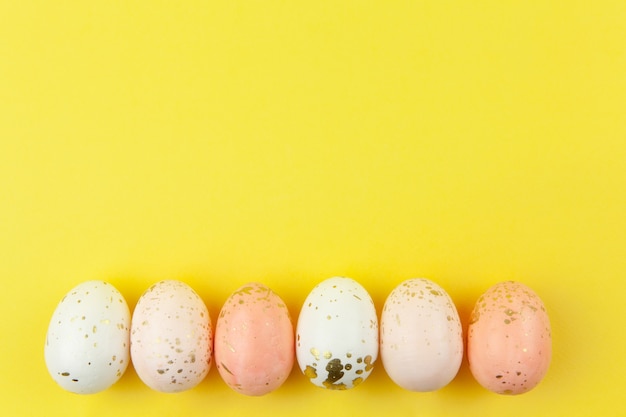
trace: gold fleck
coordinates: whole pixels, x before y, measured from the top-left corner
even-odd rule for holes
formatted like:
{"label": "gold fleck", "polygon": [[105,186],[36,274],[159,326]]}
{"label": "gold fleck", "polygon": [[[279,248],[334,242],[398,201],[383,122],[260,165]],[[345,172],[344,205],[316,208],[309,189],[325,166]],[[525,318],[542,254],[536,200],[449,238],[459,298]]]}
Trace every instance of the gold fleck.
{"label": "gold fleck", "polygon": [[97,327],[94,325],[92,329],[92,332],[95,334],[97,331]]}
{"label": "gold fleck", "polygon": [[330,359],[332,356],[331,352],[327,351],[325,351],[323,355],[325,359]]}
{"label": "gold fleck", "polygon": [[346,355],[347,358],[351,358],[352,356],[352,355],[349,351]]}
{"label": "gold fleck", "polygon": [[331,320],[331,316],[329,315],[328,314],[326,318],[328,319],[326,320]]}
{"label": "gold fleck", "polygon": [[316,360],[320,360],[320,355],[319,350],[318,350],[315,348],[311,348],[310,353],[314,356]]}
{"label": "gold fleck", "polygon": [[350,364],[346,364],[345,367],[346,370],[350,370],[352,369],[352,365]]}
{"label": "gold fleck", "polygon": [[232,375],[234,374],[225,366],[223,362],[220,362],[221,367],[223,367],[225,371]]}
{"label": "gold fleck", "polygon": [[251,291],[255,288],[247,286],[249,287],[244,287],[239,290],[234,293],[236,294],[243,294],[250,295],[250,291]]}
{"label": "gold fleck", "polygon": [[111,324],[110,323],[110,320],[106,319],[102,320],[101,319],[101,323],[107,325]]}
{"label": "gold fleck", "polygon": [[362,377],[358,377],[356,378],[351,382],[353,382],[353,386],[355,386],[355,387],[361,383],[363,382],[363,378]]}
{"label": "gold fleck", "polygon": [[313,379],[317,377],[317,373],[315,369],[316,368],[310,367],[312,366],[307,365],[304,371],[304,375],[310,379]]}
{"label": "gold fleck", "polygon": [[71,374],[68,372],[64,372],[60,374],[63,376],[68,376]]}
{"label": "gold fleck", "polygon": [[226,345],[231,352],[235,353],[235,349],[231,344],[227,343],[226,344]]}
{"label": "gold fleck", "polygon": [[329,361],[325,369],[328,373],[327,381],[334,383],[343,377],[344,373],[343,370],[343,366],[340,359],[336,358]]}
{"label": "gold fleck", "polygon": [[372,357],[369,355],[367,355],[364,359],[365,365],[366,363],[365,371],[370,371],[373,367]]}

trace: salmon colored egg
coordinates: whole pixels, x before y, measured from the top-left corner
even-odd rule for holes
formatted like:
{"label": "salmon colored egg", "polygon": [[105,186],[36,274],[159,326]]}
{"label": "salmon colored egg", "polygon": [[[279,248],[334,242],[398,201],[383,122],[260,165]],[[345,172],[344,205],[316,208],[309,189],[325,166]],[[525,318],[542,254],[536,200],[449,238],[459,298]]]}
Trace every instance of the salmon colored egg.
{"label": "salmon colored egg", "polygon": [[245,395],[259,396],[269,393],[282,385],[291,372],[294,361],[294,331],[288,310],[282,299],[269,288],[259,283],[250,283],[243,286],[229,296],[219,315],[216,326],[214,351],[216,366],[223,380],[234,390]]}
{"label": "salmon colored egg", "polygon": [[496,393],[512,395],[525,393],[533,388],[542,380],[548,369],[551,357],[551,329],[546,309],[542,301],[535,292],[521,283],[509,281],[497,284],[488,289],[478,300],[471,315],[468,331],[468,358],[471,371],[476,380],[484,387]]}

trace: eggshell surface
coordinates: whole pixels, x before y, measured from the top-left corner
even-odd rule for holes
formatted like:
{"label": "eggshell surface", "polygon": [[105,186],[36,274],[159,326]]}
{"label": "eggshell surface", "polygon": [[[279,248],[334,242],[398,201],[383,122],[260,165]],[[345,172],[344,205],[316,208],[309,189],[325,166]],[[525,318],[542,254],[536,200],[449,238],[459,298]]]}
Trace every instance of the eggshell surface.
{"label": "eggshell surface", "polygon": [[215,335],[215,358],[216,366],[223,380],[234,390],[245,395],[258,396],[266,394],[278,388],[288,377],[292,369],[294,361],[294,339],[293,326],[286,306],[282,299],[269,288],[259,283],[250,283],[243,286],[230,295],[222,309],[217,321]]}
{"label": "eggshell surface", "polygon": [[484,387],[496,393],[513,395],[524,393],[532,389],[542,380],[548,369],[552,353],[550,323],[546,309],[541,299],[529,288],[521,283],[508,281],[497,284],[488,289],[478,300],[471,315],[468,331],[468,357],[471,372],[477,381]]}
{"label": "eggshell surface", "polygon": [[315,385],[333,390],[343,390],[352,388],[363,382],[370,374],[378,355],[378,321],[373,301],[365,289],[358,283],[350,278],[334,277],[321,282],[310,292],[305,301],[298,320],[296,335],[296,355],[299,366],[304,375]]}
{"label": "eggshell surface", "polygon": [[390,378],[399,386],[410,391],[431,391],[444,387],[455,377],[460,367],[463,355],[463,340],[461,323],[456,309],[450,297],[440,286],[426,279],[410,279],[397,286],[390,294],[385,303],[381,317],[381,358],[385,369]]}
{"label": "eggshell surface", "polygon": [[131,332],[131,355],[134,367],[141,380],[152,389],[163,392],[179,392],[193,388],[203,380],[210,369],[212,350],[212,327],[207,307],[195,291],[185,283],[173,280],[165,280],[152,286],[141,296],[133,313]]}
{"label": "eggshell surface", "polygon": [[68,292],[55,309],[48,328],[44,353],[46,365],[51,376],[63,389],[80,394],[90,394],[99,392],[111,386],[124,374],[129,362],[129,341],[130,313],[125,299],[115,287],[105,281],[88,281],[80,284]]}

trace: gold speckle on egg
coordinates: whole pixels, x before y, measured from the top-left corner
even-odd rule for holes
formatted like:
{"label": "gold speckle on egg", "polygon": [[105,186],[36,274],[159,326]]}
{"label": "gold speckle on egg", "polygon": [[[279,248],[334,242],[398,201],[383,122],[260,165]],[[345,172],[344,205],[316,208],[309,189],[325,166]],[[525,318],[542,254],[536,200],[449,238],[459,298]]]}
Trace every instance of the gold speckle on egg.
{"label": "gold speckle on egg", "polygon": [[307,365],[304,371],[304,375],[310,379],[313,379],[317,377],[317,373],[315,369],[316,368],[310,367],[312,366]]}
{"label": "gold speckle on egg", "polygon": [[223,362],[220,362],[220,366],[227,372],[232,375],[234,374],[225,366]]}
{"label": "gold speckle on egg", "polygon": [[316,360],[320,360],[320,355],[319,350],[315,348],[311,348],[310,351],[310,353],[314,356]]}
{"label": "gold speckle on egg", "polygon": [[370,371],[373,367],[372,357],[369,355],[367,355],[364,359],[365,365],[366,363],[365,371]]}

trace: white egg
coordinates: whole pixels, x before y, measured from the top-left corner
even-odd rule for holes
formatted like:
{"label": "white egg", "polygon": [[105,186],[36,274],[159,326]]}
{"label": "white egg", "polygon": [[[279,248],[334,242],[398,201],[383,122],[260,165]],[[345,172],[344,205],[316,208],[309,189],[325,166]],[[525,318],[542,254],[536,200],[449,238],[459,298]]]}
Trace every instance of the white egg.
{"label": "white egg", "polygon": [[296,336],[296,354],[299,367],[306,377],[315,385],[333,390],[343,390],[352,388],[363,382],[370,374],[378,355],[378,322],[374,304],[369,294],[360,284],[350,278],[334,277],[321,282],[311,291],[304,303],[298,320]]}
{"label": "white egg", "polygon": [[166,280],[155,284],[142,294],[133,313],[131,337],[131,355],[134,367],[140,379],[152,389],[163,392],[180,392],[193,388],[203,380],[210,369],[213,343],[212,334],[212,325],[206,305],[194,290],[185,283],[174,280]]}
{"label": "white egg", "polygon": [[462,360],[463,350],[462,328],[458,313],[449,295],[438,285],[426,279],[410,279],[402,283],[391,292],[386,301],[381,316],[381,358],[387,374],[397,385],[408,390],[422,392],[436,390],[446,385],[456,376]]}
{"label": "white egg", "polygon": [[53,314],[48,328],[44,353],[47,369],[54,380],[62,387],[71,392],[82,394],[90,394],[99,392],[109,387],[117,381],[125,371],[129,362],[129,338],[130,316],[129,309],[125,300],[118,290],[109,283],[102,281],[87,281],[75,287],[60,301]]}

